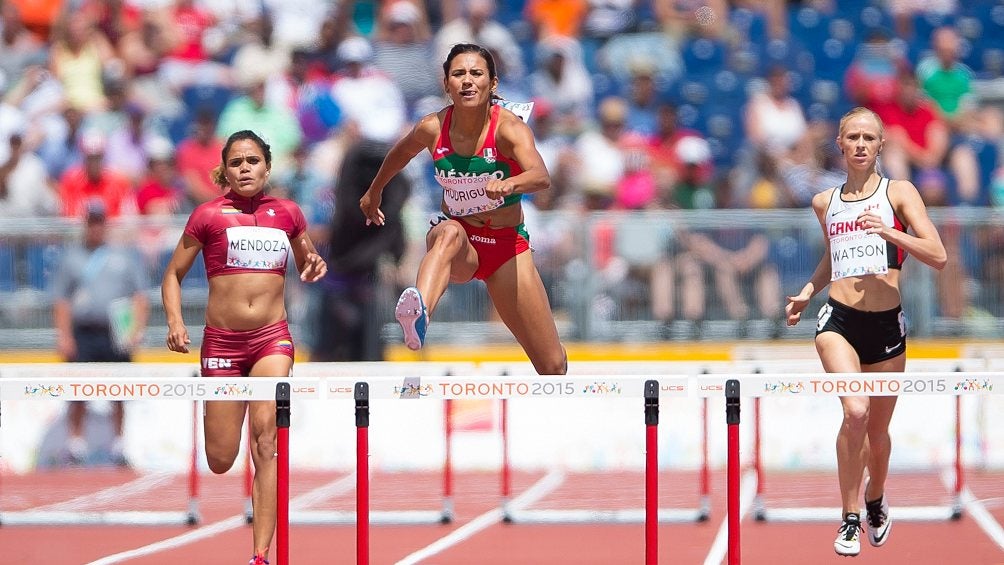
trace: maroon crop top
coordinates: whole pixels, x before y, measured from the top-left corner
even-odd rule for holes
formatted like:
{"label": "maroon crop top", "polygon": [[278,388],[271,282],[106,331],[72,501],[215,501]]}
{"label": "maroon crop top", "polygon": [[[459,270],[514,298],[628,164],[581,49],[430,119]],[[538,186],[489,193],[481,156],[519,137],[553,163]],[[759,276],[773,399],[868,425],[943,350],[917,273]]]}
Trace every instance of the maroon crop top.
{"label": "maroon crop top", "polygon": [[250,198],[237,195],[231,191],[215,199],[199,205],[192,213],[183,232],[201,243],[208,278],[220,275],[257,272],[270,272],[284,276],[292,240],[298,238],[306,229],[306,220],[300,208],[291,200],[279,199],[261,192]]}

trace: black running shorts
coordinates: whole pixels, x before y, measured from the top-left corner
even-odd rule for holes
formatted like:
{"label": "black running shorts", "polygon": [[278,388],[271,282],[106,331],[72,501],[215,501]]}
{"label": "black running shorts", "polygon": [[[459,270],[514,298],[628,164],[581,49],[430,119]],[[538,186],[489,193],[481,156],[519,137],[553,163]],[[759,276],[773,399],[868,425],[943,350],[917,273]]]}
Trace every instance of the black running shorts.
{"label": "black running shorts", "polygon": [[827,302],[820,310],[817,318],[816,335],[826,332],[836,332],[845,338],[857,353],[862,364],[874,364],[903,354],[906,350],[906,319],[900,305],[890,310],[874,312],[860,311],[829,298]]}

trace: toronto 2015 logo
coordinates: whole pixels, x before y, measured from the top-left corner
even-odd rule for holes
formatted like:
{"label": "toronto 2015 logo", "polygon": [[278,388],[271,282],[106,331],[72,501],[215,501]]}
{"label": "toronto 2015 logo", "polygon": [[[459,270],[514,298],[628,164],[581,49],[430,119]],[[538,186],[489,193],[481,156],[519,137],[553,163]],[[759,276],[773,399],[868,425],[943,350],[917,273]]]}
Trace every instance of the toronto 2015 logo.
{"label": "toronto 2015 logo", "polygon": [[416,398],[428,396],[433,393],[433,387],[429,384],[423,385],[418,382],[411,382],[405,381],[402,385],[394,387],[394,394],[398,395],[402,398]]}
{"label": "toronto 2015 logo", "polygon": [[253,389],[250,384],[224,383],[219,385],[215,388],[213,393],[215,396],[234,397],[252,397]]}
{"label": "toronto 2015 logo", "polygon": [[981,380],[973,378],[967,378],[960,381],[955,385],[954,390],[957,392],[993,392],[993,382],[989,379],[985,379]]}
{"label": "toronto 2015 logo", "polygon": [[41,384],[37,385],[25,385],[24,397],[29,398],[45,397],[45,396],[57,398],[62,396],[65,392],[63,385],[46,385]]}
{"label": "toronto 2015 logo", "polygon": [[617,383],[596,382],[586,385],[582,390],[583,394],[604,395],[618,395],[622,393],[621,386]]}
{"label": "toronto 2015 logo", "polygon": [[805,392],[805,387],[803,381],[789,382],[778,381],[780,382],[770,382],[764,383],[764,392],[770,394],[797,394]]}

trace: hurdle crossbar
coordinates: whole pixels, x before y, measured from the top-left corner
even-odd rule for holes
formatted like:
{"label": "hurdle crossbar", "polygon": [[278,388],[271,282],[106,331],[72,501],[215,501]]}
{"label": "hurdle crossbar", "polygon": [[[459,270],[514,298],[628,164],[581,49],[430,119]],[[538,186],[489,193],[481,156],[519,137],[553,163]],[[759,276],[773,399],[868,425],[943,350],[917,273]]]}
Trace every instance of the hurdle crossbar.
{"label": "hurdle crossbar", "polygon": [[[569,396],[566,390],[583,390],[583,397],[594,397],[603,393],[599,390],[586,392],[596,388],[596,378],[601,375],[614,391],[626,386],[631,389],[610,396],[642,396],[650,391],[640,389],[650,380],[661,395],[686,395],[697,388],[684,383],[683,370],[705,373],[726,368],[727,364],[713,362],[702,363],[619,362],[615,363],[591,362],[571,365],[568,375],[537,376],[529,364],[482,363],[482,373],[499,375],[499,385],[519,383],[538,394],[504,394],[501,398],[502,435],[501,494],[503,521],[507,523],[536,524],[612,523],[621,524],[648,522],[650,518],[660,523],[689,523],[707,521],[710,516],[710,466],[707,445],[707,402],[702,402],[702,446],[698,485],[699,489],[698,507],[692,508],[659,508],[654,514],[644,508],[602,509],[543,509],[515,508],[511,503],[511,474],[508,404],[510,398],[535,397],[550,387],[554,396]],[[555,382],[568,386],[560,389],[553,386]],[[635,371],[639,374],[623,375],[625,370]],[[654,434],[655,428],[648,427],[647,436]],[[653,453],[657,451],[657,443],[647,450]],[[491,379],[480,378],[485,383]]]}
{"label": "hurdle crossbar", "polygon": [[[418,397],[413,386],[423,380],[442,378],[454,373],[474,373],[474,365],[470,363],[444,363],[422,362],[404,363],[357,362],[353,363],[307,363],[294,366],[293,373],[296,377],[320,380],[319,392],[324,399],[354,399],[357,403],[357,423],[359,410],[356,386],[361,382],[377,382],[386,384],[374,393],[367,389],[367,399],[385,400],[389,399]],[[454,517],[453,488],[453,463],[451,452],[453,429],[449,417],[449,398],[441,398],[444,402],[444,439],[446,446],[446,456],[441,467],[442,479],[441,505],[438,509],[368,510],[367,525],[425,525],[450,523]],[[290,523],[298,525],[357,525],[360,519],[357,511],[349,510],[293,508],[290,513]],[[357,428],[357,449],[356,486],[358,499],[360,486],[368,489],[371,483],[368,460],[368,429]],[[366,450],[360,452],[360,444],[367,441]]]}
{"label": "hurdle crossbar", "polygon": [[186,509],[173,511],[130,510],[100,511],[45,509],[30,509],[10,511],[0,510],[0,524],[7,526],[96,525],[118,526],[123,525],[151,526],[162,525],[197,525],[201,520],[199,505],[198,435],[199,425],[198,400],[207,395],[207,385],[198,381],[199,374],[184,364],[143,364],[141,376],[108,377],[109,373],[120,373],[126,365],[119,363],[32,363],[28,364],[5,364],[0,373],[0,400],[69,401],[169,399],[193,401],[192,440],[187,476],[187,494]]}
{"label": "hurdle crossbar", "polygon": [[[767,396],[810,394],[835,396],[861,394],[890,395],[941,395],[956,393],[953,402],[954,414],[953,457],[951,467],[954,478],[951,503],[947,505],[896,505],[897,520],[923,522],[957,520],[961,518],[963,507],[961,497],[964,484],[964,466],[962,460],[961,396],[993,390],[992,381],[1000,375],[990,372],[961,374],[967,367],[963,361],[911,360],[905,373],[817,374],[807,381],[803,379],[794,380],[780,375],[769,377],[763,375],[764,368],[779,369],[804,369],[815,362],[755,363],[752,372],[765,389],[753,398],[753,427],[754,445],[752,466],[757,480],[752,511],[755,520],[785,522],[829,522],[842,513],[838,507],[768,508],[764,500],[766,489],[765,471],[762,461],[762,414],[761,397]],[[969,360],[969,368],[983,368],[982,360]]]}

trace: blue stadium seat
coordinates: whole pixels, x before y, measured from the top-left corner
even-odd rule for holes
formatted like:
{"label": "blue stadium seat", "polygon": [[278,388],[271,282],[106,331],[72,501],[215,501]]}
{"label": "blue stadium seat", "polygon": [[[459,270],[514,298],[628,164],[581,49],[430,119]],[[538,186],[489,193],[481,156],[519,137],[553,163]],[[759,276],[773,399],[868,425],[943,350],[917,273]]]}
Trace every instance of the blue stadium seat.
{"label": "blue stadium seat", "polygon": [[726,62],[726,69],[736,73],[742,76],[749,76],[761,74],[763,67],[762,55],[759,51],[758,46],[749,46],[733,50],[730,54]]}
{"label": "blue stadium seat", "polygon": [[168,117],[163,120],[163,129],[167,134],[172,143],[176,146],[184,139],[190,135],[194,116],[186,110],[175,116]]}
{"label": "blue stadium seat", "polygon": [[828,23],[831,17],[809,6],[789,11],[789,29],[793,38],[805,45],[812,45],[820,43],[820,38],[824,37],[828,37]]}
{"label": "blue stadium seat", "polygon": [[224,107],[231,99],[235,93],[228,87],[217,85],[193,85],[185,87],[181,91],[181,98],[188,111],[193,115],[197,114],[201,111],[208,111],[212,113],[214,117],[218,117]]}
{"label": "blue stadium seat", "polygon": [[833,38],[820,42],[818,52],[814,53],[817,77],[829,80],[841,80],[852,61],[854,56],[855,44],[848,44]]}
{"label": "blue stadium seat", "polygon": [[698,38],[685,42],[682,51],[682,55],[687,76],[693,77],[711,74],[725,67],[727,49],[724,43],[706,38]]}
{"label": "blue stadium seat", "polygon": [[869,5],[862,8],[858,14],[857,19],[863,29],[861,36],[867,36],[871,31],[889,29],[893,29],[893,22],[890,13],[876,6]]}
{"label": "blue stadium seat", "polygon": [[525,0],[507,0],[496,4],[497,8],[495,15],[495,19],[499,22],[507,25],[522,20],[525,4]]}
{"label": "blue stadium seat", "polygon": [[879,3],[874,0],[841,0],[838,2],[834,2],[834,6],[836,9],[836,15],[839,17],[848,17],[852,18],[862,10],[867,7]]}
{"label": "blue stadium seat", "polygon": [[981,78],[990,79],[999,78],[1004,76],[1004,49],[996,48],[986,48],[982,54],[979,74]]}
{"label": "blue stadium seat", "polygon": [[839,40],[845,43],[852,44],[856,44],[862,36],[859,35],[857,28],[851,19],[845,18],[834,18],[829,21],[827,28],[828,37]]}
{"label": "blue stadium seat", "polygon": [[1004,6],[998,2],[985,4],[979,15],[984,24],[984,31],[985,37],[991,41],[993,46],[999,48],[1004,48]]}
{"label": "blue stadium seat", "polygon": [[765,43],[768,37],[766,19],[763,13],[745,8],[732,8],[729,14],[729,22],[732,29],[736,32],[737,36],[742,38],[744,42],[748,42],[755,45]]}
{"label": "blue stadium seat", "polygon": [[678,83],[678,93],[679,99],[684,103],[691,104],[697,106],[703,105],[708,99],[710,92],[708,85],[704,81],[694,80],[685,80]]}
{"label": "blue stadium seat", "polygon": [[608,96],[622,96],[626,90],[625,85],[621,85],[609,75],[601,72],[592,73],[592,79],[594,95],[595,100],[599,101]]}
{"label": "blue stadium seat", "polygon": [[950,15],[945,15],[928,12],[915,14],[912,19],[913,27],[913,41],[920,41],[927,44],[934,29],[942,26],[954,24],[954,16]]}
{"label": "blue stadium seat", "polygon": [[736,73],[728,69],[718,71],[707,84],[710,88],[711,98],[718,103],[737,104],[741,104],[746,98],[744,87],[745,81]]}
{"label": "blue stadium seat", "polygon": [[690,103],[683,103],[677,107],[677,121],[680,126],[693,129],[699,129],[701,126],[701,119],[702,117],[698,107]]}

